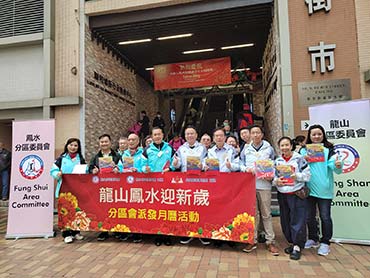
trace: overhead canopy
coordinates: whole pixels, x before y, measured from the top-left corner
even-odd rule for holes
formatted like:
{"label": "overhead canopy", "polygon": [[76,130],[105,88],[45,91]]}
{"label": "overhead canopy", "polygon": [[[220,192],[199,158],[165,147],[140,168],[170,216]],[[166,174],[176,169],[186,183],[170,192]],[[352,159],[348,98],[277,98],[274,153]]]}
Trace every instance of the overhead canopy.
{"label": "overhead canopy", "polygon": [[[272,19],[272,0],[213,0],[211,1],[200,1],[192,3],[138,11],[95,16],[90,16],[90,27],[95,37],[99,37],[105,40],[122,54],[132,65],[139,74],[149,80],[151,75],[145,69],[156,65],[204,59],[210,59],[231,56],[232,68],[251,68],[251,70],[259,70],[266,42]],[[167,40],[159,40],[155,38],[190,33],[191,37]],[[250,47],[221,50],[221,47],[244,44],[253,42],[254,46]],[[151,38],[149,42],[125,45],[119,45],[119,42]],[[214,48],[214,51],[186,55],[181,52],[185,51],[203,49]]]}

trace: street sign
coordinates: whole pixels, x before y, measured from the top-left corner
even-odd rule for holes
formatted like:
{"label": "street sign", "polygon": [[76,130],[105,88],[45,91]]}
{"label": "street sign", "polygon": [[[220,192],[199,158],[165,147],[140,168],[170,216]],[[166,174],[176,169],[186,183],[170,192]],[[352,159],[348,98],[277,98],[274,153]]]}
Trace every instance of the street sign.
{"label": "street sign", "polygon": [[308,129],[310,125],[309,120],[302,120],[301,123],[301,130],[303,131],[308,130]]}

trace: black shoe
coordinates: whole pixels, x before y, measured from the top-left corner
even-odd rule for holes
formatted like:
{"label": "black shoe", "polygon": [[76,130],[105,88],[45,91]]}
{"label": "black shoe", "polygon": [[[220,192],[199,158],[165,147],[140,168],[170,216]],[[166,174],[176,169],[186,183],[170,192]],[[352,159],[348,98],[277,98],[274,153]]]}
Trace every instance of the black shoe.
{"label": "black shoe", "polygon": [[290,254],[290,259],[295,260],[299,260],[301,256],[301,252],[293,249],[291,253]]}
{"label": "black shoe", "polygon": [[219,248],[222,247],[222,246],[224,242],[220,240],[215,240],[214,243],[215,247]]}
{"label": "black shoe", "polygon": [[120,233],[119,240],[122,241],[127,241],[128,237],[129,239],[129,234],[125,233]]}
{"label": "black shoe", "polygon": [[236,247],[236,243],[232,241],[228,241],[227,244],[230,246],[228,247],[235,248]]}
{"label": "black shoe", "polygon": [[163,239],[165,245],[167,246],[171,246],[172,245],[172,241],[170,237],[165,237],[164,240]]}
{"label": "black shoe", "polygon": [[293,245],[289,246],[288,247],[284,249],[284,252],[287,254],[291,254],[293,250]]}
{"label": "black shoe", "polygon": [[265,243],[266,241],[265,234],[262,233],[258,235],[258,240],[257,238],[258,242],[259,243]]}
{"label": "black shoe", "polygon": [[142,242],[142,236],[137,234],[134,234],[133,237],[133,243],[138,243]]}
{"label": "black shoe", "polygon": [[156,238],[155,238],[154,242],[156,246],[160,246],[162,243],[162,239],[158,237]]}
{"label": "black shoe", "polygon": [[97,238],[98,241],[105,241],[108,237],[108,232],[103,232],[99,234]]}

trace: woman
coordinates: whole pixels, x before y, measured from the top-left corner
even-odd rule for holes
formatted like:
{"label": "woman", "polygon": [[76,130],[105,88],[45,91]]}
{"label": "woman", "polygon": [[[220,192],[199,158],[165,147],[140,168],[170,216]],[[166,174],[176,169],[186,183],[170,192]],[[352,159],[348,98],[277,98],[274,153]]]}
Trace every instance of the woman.
{"label": "woman", "polygon": [[278,192],[278,199],[280,210],[280,220],[282,230],[286,239],[291,245],[283,250],[290,255],[291,260],[299,260],[301,256],[301,250],[304,248],[306,239],[306,205],[307,199],[302,199],[295,194],[304,188],[305,184],[310,178],[310,169],[305,159],[299,154],[291,150],[294,148],[292,140],[288,137],[283,137],[279,139],[278,144],[281,154],[275,161],[276,174],[273,183],[277,188]]}
{"label": "woman", "polygon": [[[66,143],[63,152],[60,156],[54,163],[51,169],[50,173],[52,177],[58,181],[57,186],[55,193],[55,197],[58,198],[60,189],[62,182],[62,174],[70,174],[73,170],[76,165],[82,164],[86,164],[81,152],[81,144],[79,139],[75,138],[69,138]],[[65,230],[62,234],[65,243],[72,243],[74,239],[81,240],[84,238],[79,231]]]}
{"label": "woman", "polygon": [[[309,162],[311,173],[311,178],[307,185],[310,189],[310,193],[308,199],[307,223],[308,227],[308,239],[305,245],[305,248],[315,248],[319,247],[318,254],[324,256],[328,255],[330,252],[330,239],[332,238],[333,230],[333,226],[331,216],[331,203],[334,196],[334,185],[333,172],[340,174],[342,171],[343,162],[340,161],[338,155],[335,154],[333,144],[328,141],[326,137],[324,128],[320,125],[312,125],[309,129],[306,144],[321,144],[324,148],[324,161],[320,162]],[[316,209],[318,208],[321,222],[322,232],[322,236],[319,241],[319,230],[316,218]],[[307,155],[307,151],[306,147],[303,147],[300,152],[303,156]]]}
{"label": "woman", "polygon": [[237,154],[238,157],[240,153],[240,150],[237,138],[235,136],[231,135],[229,135],[226,140],[226,143],[231,146],[234,147],[235,150]]}
{"label": "woman", "polygon": [[152,135],[147,135],[149,136],[145,137],[144,141],[144,145],[143,148],[145,148],[149,146],[153,141],[152,137],[150,136]]}

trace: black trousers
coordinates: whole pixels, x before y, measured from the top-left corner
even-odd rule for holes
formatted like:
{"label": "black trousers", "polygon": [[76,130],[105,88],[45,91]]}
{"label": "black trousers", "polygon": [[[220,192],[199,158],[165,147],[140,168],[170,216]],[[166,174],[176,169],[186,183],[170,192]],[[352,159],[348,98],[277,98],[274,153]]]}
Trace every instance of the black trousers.
{"label": "black trousers", "polygon": [[65,237],[69,236],[75,236],[75,235],[80,233],[80,231],[68,230],[64,230],[66,231],[62,231],[62,235],[64,239]]}
{"label": "black trousers", "polygon": [[304,248],[307,234],[306,229],[307,202],[307,199],[302,200],[294,194],[285,194],[278,192],[278,200],[280,208],[280,217],[281,227],[284,235],[286,239],[290,244],[297,245],[302,249]]}

